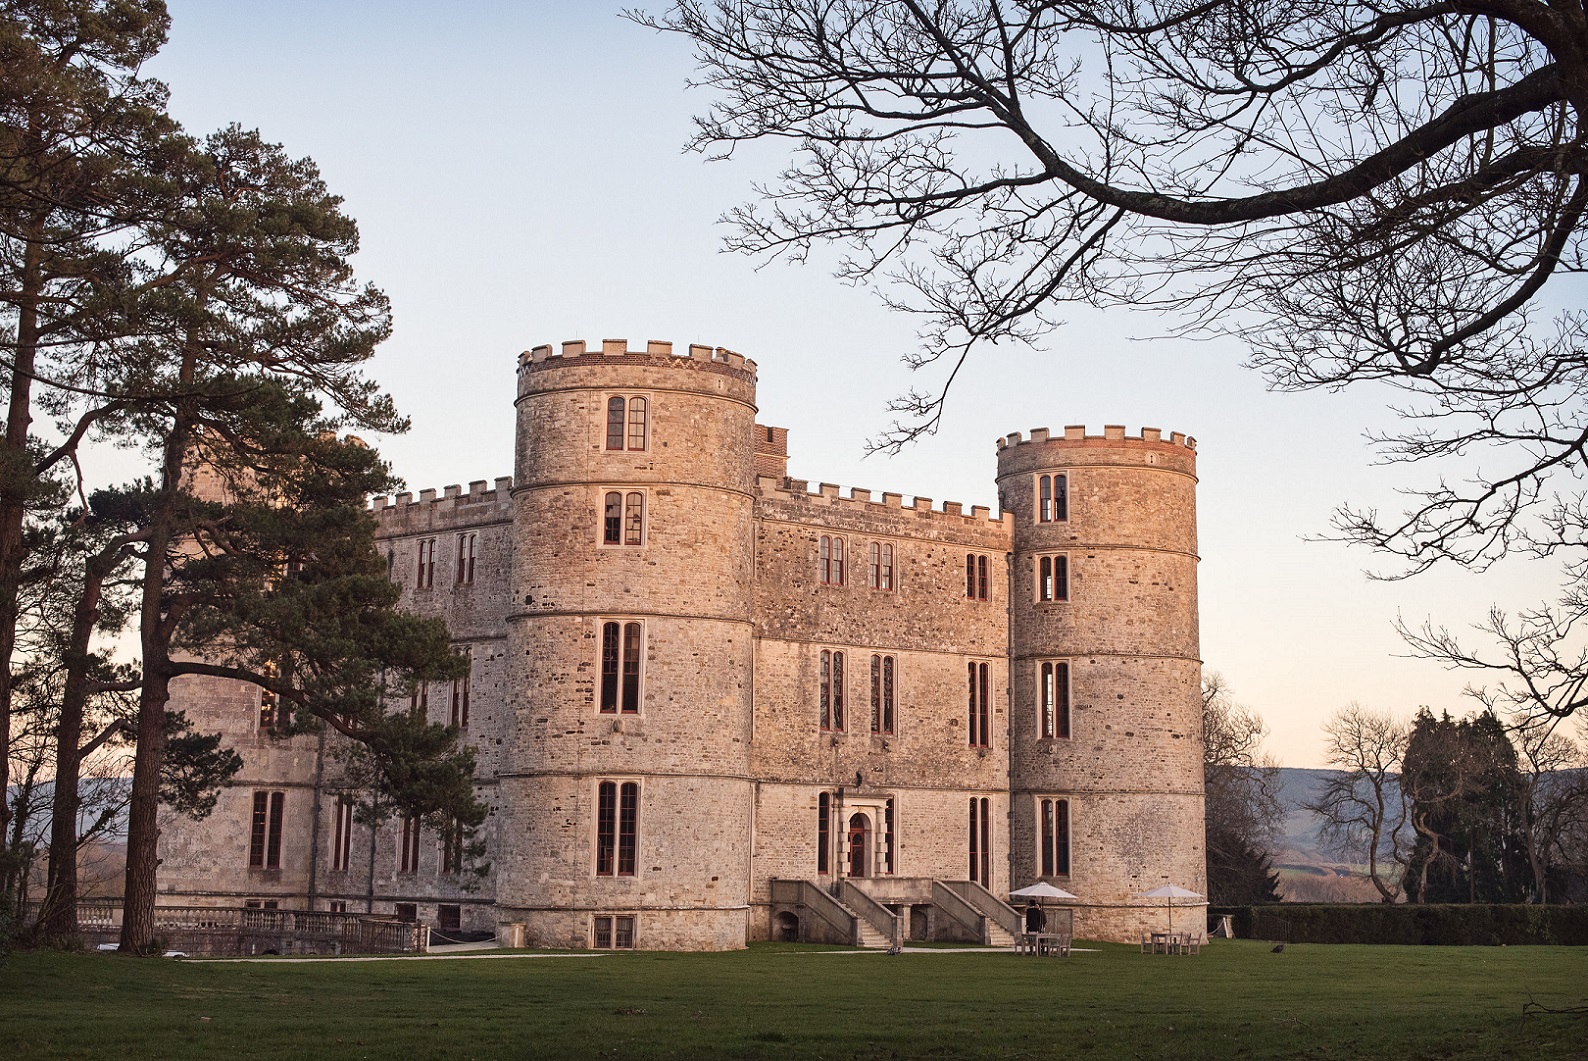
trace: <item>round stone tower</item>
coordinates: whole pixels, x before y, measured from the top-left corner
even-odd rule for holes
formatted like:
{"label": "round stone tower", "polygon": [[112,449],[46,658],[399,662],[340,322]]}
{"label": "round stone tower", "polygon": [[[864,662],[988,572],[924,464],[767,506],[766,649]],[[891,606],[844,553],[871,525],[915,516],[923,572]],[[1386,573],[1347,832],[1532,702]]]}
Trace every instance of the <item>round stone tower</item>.
{"label": "round stone tower", "polygon": [[[1025,441],[1016,433],[999,442],[998,481],[1002,507],[1014,516],[1011,578],[1011,886],[1047,881],[1079,895],[1075,929],[1083,937],[1131,941],[1168,923],[1165,901],[1135,897],[1167,884],[1205,894],[1204,810],[1198,619],[1194,439],[1146,428],[1138,438],[1110,425],[1100,438],[1069,426],[1060,438],[1038,429]],[[1201,900],[1175,900],[1174,927],[1201,928],[1205,911]]]}
{"label": "round stone tower", "polygon": [[751,735],[754,363],[726,350],[694,345],[681,357],[665,342],[630,351],[624,341],[605,341],[597,351],[578,341],[524,353],[519,368],[514,518],[518,529],[510,592],[508,726],[501,776],[497,902],[501,922],[524,924],[526,945],[693,950],[739,948],[745,944],[752,822]]}

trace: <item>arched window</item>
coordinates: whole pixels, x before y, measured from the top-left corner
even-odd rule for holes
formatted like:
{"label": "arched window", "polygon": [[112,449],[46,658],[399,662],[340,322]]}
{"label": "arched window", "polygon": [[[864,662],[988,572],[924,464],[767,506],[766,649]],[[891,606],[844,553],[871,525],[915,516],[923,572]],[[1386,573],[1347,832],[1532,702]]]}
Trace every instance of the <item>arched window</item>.
{"label": "arched window", "polygon": [[602,527],[602,545],[640,546],[644,544],[645,526],[645,494],[640,491],[608,491],[604,493]]}
{"label": "arched window", "polygon": [[1038,522],[1062,522],[1067,520],[1067,476],[1062,474],[1044,475],[1038,477]]}
{"label": "arched window", "polygon": [[625,447],[626,398],[618,396],[610,397],[607,404],[607,418],[606,449],[622,451]]}
{"label": "arched window", "polygon": [[840,585],[844,584],[844,543],[842,537],[822,535],[819,540],[819,576],[821,584]]}
{"label": "arched window", "polygon": [[1068,570],[1067,555],[1058,555],[1037,557],[1037,601],[1065,601],[1069,600],[1068,585]]}
{"label": "arched window", "polygon": [[830,870],[830,858],[831,842],[830,838],[831,798],[830,793],[822,792],[818,797],[817,852],[817,874],[827,874]]}
{"label": "arched window", "polygon": [[1070,872],[1070,820],[1068,800],[1045,798],[1039,804],[1040,834],[1039,839],[1041,876],[1067,876]]}
{"label": "arched window", "polygon": [[973,747],[990,747],[990,692],[989,663],[973,661],[968,664],[968,744]]}
{"label": "arched window", "polygon": [[871,658],[871,731],[876,734],[889,735],[894,734],[895,700],[895,656],[875,654]]}
{"label": "arched window", "polygon": [[820,654],[819,698],[819,723],[821,731],[842,731],[844,727],[844,651],[822,650]]}
{"label": "arched window", "polygon": [[627,448],[632,451],[642,451],[646,449],[647,439],[647,425],[648,403],[644,397],[634,397],[629,400]]}
{"label": "arched window", "polygon": [[641,702],[641,669],[643,638],[642,624],[637,621],[621,622],[613,620],[602,623],[601,680],[599,694],[599,709],[600,713],[638,714]]}
{"label": "arched window", "polygon": [[1070,667],[1068,661],[1043,661],[1039,668],[1039,730],[1041,738],[1057,738],[1066,739],[1071,736],[1070,717]]}
{"label": "arched window", "polygon": [[639,787],[637,782],[602,781],[598,784],[596,870],[598,876],[636,876]]}
{"label": "arched window", "polygon": [[638,546],[643,543],[644,509],[644,493],[632,491],[627,494],[625,501],[625,517],[624,544],[630,546]]}

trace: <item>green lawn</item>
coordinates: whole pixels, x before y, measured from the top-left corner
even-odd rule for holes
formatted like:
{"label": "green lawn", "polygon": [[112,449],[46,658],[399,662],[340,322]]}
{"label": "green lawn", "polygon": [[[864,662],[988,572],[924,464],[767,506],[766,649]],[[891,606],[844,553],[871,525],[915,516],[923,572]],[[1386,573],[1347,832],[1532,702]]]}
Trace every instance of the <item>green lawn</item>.
{"label": "green lawn", "polygon": [[764,945],[720,955],[628,953],[585,957],[424,961],[221,964],[94,955],[18,954],[0,962],[0,1055],[10,1061],[50,1058],[312,1059],[681,1058],[1240,1058],[1588,1058],[1588,1013],[1521,1017],[1527,999],[1558,1009],[1588,1005],[1588,948],[1423,948],[1293,945],[1276,955],[1264,943],[1218,941],[1195,957],[1149,956],[1115,945],[1057,960],[996,953],[855,954],[791,945]]}

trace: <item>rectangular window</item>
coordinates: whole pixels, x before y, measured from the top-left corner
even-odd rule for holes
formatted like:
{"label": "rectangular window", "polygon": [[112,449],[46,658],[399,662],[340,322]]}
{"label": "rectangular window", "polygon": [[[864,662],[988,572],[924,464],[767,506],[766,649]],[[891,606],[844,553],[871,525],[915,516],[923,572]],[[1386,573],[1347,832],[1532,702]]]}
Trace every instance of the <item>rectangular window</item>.
{"label": "rectangular window", "polygon": [[643,631],[641,622],[608,620],[602,623],[601,674],[599,709],[601,713],[636,714],[640,711],[642,684],[641,679],[642,671]]}
{"label": "rectangular window", "polygon": [[890,735],[894,734],[895,706],[895,656],[875,654],[871,658],[871,731],[875,734]]}
{"label": "rectangular window", "polygon": [[477,534],[470,533],[459,535],[457,543],[456,572],[456,584],[473,584],[474,576],[477,542]]}
{"label": "rectangular window", "polygon": [[259,709],[258,728],[261,733],[277,733],[283,728],[284,713],[281,708],[279,696],[271,690],[259,687],[260,704]]}
{"label": "rectangular window", "polygon": [[249,863],[250,868],[277,869],[281,867],[282,838],[284,817],[284,791],[258,791],[253,794],[253,807],[250,840]]}
{"label": "rectangular window", "polygon": [[604,495],[602,545],[640,546],[644,544],[645,526],[645,494],[639,491],[608,491]]}
{"label": "rectangular window", "polygon": [[1068,739],[1071,735],[1070,666],[1067,661],[1042,661],[1039,666],[1039,731],[1042,738]]}
{"label": "rectangular window", "polygon": [[394,915],[397,920],[406,923],[413,923],[418,921],[417,904],[411,903],[395,903],[394,908]]}
{"label": "rectangular window", "polygon": [[819,539],[819,578],[821,583],[827,585],[844,585],[844,542],[842,537],[823,535]]}
{"label": "rectangular window", "polygon": [[594,915],[592,926],[592,949],[633,949],[635,945],[635,917],[631,915]]}
{"label": "rectangular window", "polygon": [[637,841],[639,806],[639,786],[637,782],[602,781],[598,785],[596,855],[596,875],[601,876],[635,876],[637,867]]}
{"label": "rectangular window", "polygon": [[969,801],[969,838],[968,847],[970,880],[991,888],[991,840],[990,799],[983,797],[971,797]]}
{"label": "rectangular window", "polygon": [[351,836],[354,813],[353,801],[346,797],[340,797],[335,804],[332,843],[332,871],[345,872],[350,869]]}
{"label": "rectangular window", "polygon": [[894,587],[894,545],[874,542],[868,546],[867,584],[869,588],[890,592]]}
{"label": "rectangular window", "polygon": [[844,651],[822,650],[820,654],[819,703],[820,729],[824,731],[843,731],[845,727],[844,713],[845,709]]}
{"label": "rectangular window", "polygon": [[461,677],[452,681],[450,722],[452,726],[462,729],[467,729],[469,725],[472,666],[472,649],[464,648],[457,653],[467,661],[469,668]]}
{"label": "rectangular window", "polygon": [[831,795],[825,791],[818,795],[817,852],[817,874],[826,874],[830,872],[831,826]]}
{"label": "rectangular window", "polygon": [[606,449],[610,451],[642,451],[647,448],[648,422],[648,403],[646,398],[639,396],[630,397],[614,396],[607,400],[606,439]]}
{"label": "rectangular window", "polygon": [[439,932],[455,934],[461,932],[461,907],[456,904],[439,904],[437,910],[437,927]]}
{"label": "rectangular window", "polygon": [[433,584],[436,558],[435,554],[436,538],[422,539],[418,544],[418,556],[416,588],[422,589],[431,588]]}
{"label": "rectangular window", "polygon": [[1039,501],[1037,513],[1038,522],[1062,522],[1068,519],[1068,501],[1067,476],[1063,474],[1038,476],[1038,491]]}
{"label": "rectangular window", "polygon": [[968,664],[968,744],[974,747],[990,747],[990,727],[991,699],[989,663],[971,660]]}
{"label": "rectangular window", "polygon": [[428,716],[428,682],[417,682],[411,692],[410,697],[410,713],[417,717],[423,718]]}
{"label": "rectangular window", "polygon": [[1044,602],[1060,602],[1069,600],[1068,575],[1068,556],[1063,554],[1041,556],[1036,558],[1037,570],[1037,600]]}
{"label": "rectangular window", "polygon": [[622,451],[625,446],[626,398],[619,396],[608,398],[607,410],[606,449],[610,451]]}
{"label": "rectangular window", "polygon": [[1070,872],[1070,826],[1069,801],[1064,799],[1045,798],[1039,801],[1039,839],[1041,876],[1067,876]]}
{"label": "rectangular window", "polygon": [[343,914],[347,913],[347,902],[344,900],[330,900],[327,904],[328,912],[335,914]]}
{"label": "rectangular window", "polygon": [[402,820],[399,854],[399,874],[413,874],[418,872],[420,851],[421,822],[417,816],[405,816]]}
{"label": "rectangular window", "polygon": [[627,448],[631,451],[642,451],[647,448],[648,404],[646,398],[635,396],[629,402]]}

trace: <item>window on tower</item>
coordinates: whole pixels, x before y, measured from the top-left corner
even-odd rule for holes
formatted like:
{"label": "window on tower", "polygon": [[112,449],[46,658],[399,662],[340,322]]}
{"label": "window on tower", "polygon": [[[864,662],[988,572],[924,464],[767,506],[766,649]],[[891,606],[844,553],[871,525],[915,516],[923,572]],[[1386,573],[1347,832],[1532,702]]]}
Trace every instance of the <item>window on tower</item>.
{"label": "window on tower", "polygon": [[1038,556],[1036,560],[1036,577],[1037,600],[1041,602],[1061,602],[1069,600],[1069,584],[1068,557],[1064,554]]}
{"label": "window on tower", "polygon": [[1060,474],[1038,476],[1038,495],[1039,501],[1037,509],[1038,522],[1062,522],[1068,519],[1068,500],[1067,475]]}
{"label": "window on tower", "polygon": [[1039,733],[1042,738],[1069,739],[1071,733],[1070,663],[1062,661],[1042,661],[1038,668],[1038,693]]}
{"label": "window on tower", "polygon": [[644,638],[643,623],[633,620],[604,620],[601,625],[601,643],[599,711],[608,714],[637,714],[640,710],[642,691],[642,669]]}
{"label": "window on tower", "polygon": [[612,491],[603,492],[602,544],[610,546],[640,546],[644,544],[646,527],[645,522],[645,494],[640,491]]}

